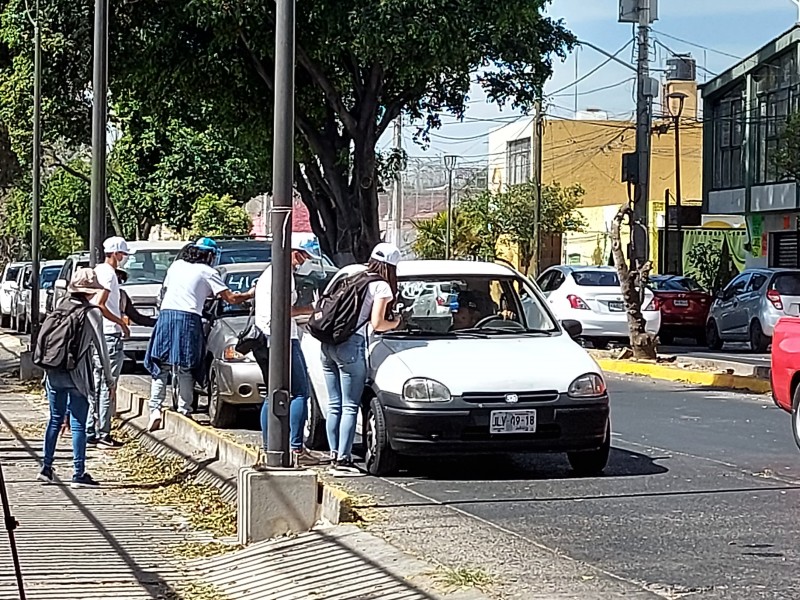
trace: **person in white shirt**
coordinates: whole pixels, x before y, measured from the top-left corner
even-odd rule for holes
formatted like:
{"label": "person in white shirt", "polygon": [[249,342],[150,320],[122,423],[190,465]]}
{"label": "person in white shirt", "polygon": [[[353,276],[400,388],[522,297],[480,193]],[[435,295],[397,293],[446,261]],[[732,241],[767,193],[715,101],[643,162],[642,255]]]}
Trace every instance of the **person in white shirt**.
{"label": "person in white shirt", "polygon": [[[290,426],[290,442],[293,464],[297,466],[309,466],[319,464],[319,460],[314,457],[304,448],[303,437],[308,405],[309,387],[306,363],[300,345],[300,332],[294,317],[311,314],[314,307],[294,307],[297,297],[294,277],[290,277],[291,311],[290,333],[291,353],[289,422]],[[269,370],[269,341],[271,329],[271,305],[272,265],[269,264],[259,278],[255,287],[255,324],[264,337],[263,343],[252,352],[262,371],[264,383],[268,386]],[[306,274],[306,265],[311,266],[310,259],[320,259],[308,249],[300,245],[292,245],[291,260],[294,273],[300,275]],[[264,451],[267,449],[267,427],[269,412],[269,402],[264,398],[261,413],[261,425]]]}
{"label": "person in white shirt", "polygon": [[178,411],[187,416],[191,413],[195,380],[202,381],[204,377],[203,364],[205,349],[205,340],[202,322],[202,314],[205,303],[208,299],[219,297],[230,304],[239,304],[253,298],[253,290],[243,293],[232,292],[224,283],[218,271],[211,266],[218,250],[217,245],[212,239],[203,237],[191,246],[168,269],[163,285],[163,295],[159,315],[146,352],[144,366],[152,375],[151,394],[149,403],[150,413],[149,431],[154,431],[161,427],[163,402],[166,396],[166,390],[173,368],[176,372],[179,400]]}
{"label": "person in white shirt", "polygon": [[[95,275],[103,290],[95,296],[93,303],[98,306],[103,316],[103,332],[115,381],[119,378],[124,360],[123,337],[129,336],[129,328],[122,318],[120,286],[116,271],[124,266],[132,251],[123,237],[115,236],[105,240],[103,245],[105,261],[94,268]],[[102,371],[102,363],[99,353],[94,351],[94,362],[95,391],[91,398],[87,422],[87,445],[117,448],[123,445],[111,436],[112,418],[115,412],[115,390],[108,387]]]}
{"label": "person in white shirt", "polygon": [[326,421],[327,435],[333,461],[331,472],[334,476],[347,476],[360,474],[353,464],[351,453],[357,424],[357,418],[367,376],[366,346],[369,326],[376,332],[392,331],[402,324],[401,318],[390,320],[398,289],[396,269],[401,257],[399,249],[391,243],[380,243],[373,250],[367,266],[367,272],[378,275],[379,279],[370,282],[361,308],[358,322],[363,324],[351,337],[337,345],[322,343],[322,365],[330,402]]}

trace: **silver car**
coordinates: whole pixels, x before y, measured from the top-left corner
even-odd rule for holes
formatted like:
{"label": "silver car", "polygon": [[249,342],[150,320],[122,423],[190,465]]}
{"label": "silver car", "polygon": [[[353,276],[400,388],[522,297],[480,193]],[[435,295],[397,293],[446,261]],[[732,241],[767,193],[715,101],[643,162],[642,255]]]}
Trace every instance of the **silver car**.
{"label": "silver car", "polygon": [[790,269],[751,269],[743,272],[736,277],[722,290],[717,294],[710,309],[707,324],[707,342],[710,349],[720,350],[725,342],[748,342],[754,352],[766,352],[770,346],[775,324],[783,316],[800,316],[800,270]]}

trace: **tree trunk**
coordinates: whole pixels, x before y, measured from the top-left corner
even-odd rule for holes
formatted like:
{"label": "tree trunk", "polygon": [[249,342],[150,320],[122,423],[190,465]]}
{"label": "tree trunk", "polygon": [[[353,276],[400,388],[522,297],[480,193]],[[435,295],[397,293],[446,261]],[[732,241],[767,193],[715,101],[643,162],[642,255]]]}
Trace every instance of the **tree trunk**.
{"label": "tree trunk", "polygon": [[518,245],[518,250],[520,262],[520,270],[526,277],[529,274],[534,252],[534,244],[530,242],[520,242]]}
{"label": "tree trunk", "polygon": [[630,340],[634,358],[652,360],[657,360],[656,338],[646,332],[646,326],[641,307],[643,295],[638,292],[642,290],[652,265],[649,261],[638,271],[632,271],[628,266],[622,246],[621,237],[621,227],[626,215],[630,222],[634,217],[630,202],[626,202],[620,208],[613,220],[611,230],[612,251],[621,286],[622,295],[625,305],[630,334]]}

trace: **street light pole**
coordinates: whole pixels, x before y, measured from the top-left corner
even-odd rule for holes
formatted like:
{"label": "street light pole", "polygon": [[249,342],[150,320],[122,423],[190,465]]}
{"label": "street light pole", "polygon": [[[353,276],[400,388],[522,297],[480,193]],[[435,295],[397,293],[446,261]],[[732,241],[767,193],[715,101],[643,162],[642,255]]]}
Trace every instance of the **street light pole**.
{"label": "street light pole", "polygon": [[290,467],[289,437],[290,370],[291,270],[291,252],[294,146],[295,5],[295,0],[276,0],[273,173],[273,199],[271,220],[273,240],[272,249],[271,312],[268,395],[270,406],[268,417],[266,464],[270,467]]}
{"label": "street light pole", "polygon": [[448,175],[447,194],[446,219],[445,260],[451,260],[452,232],[452,220],[453,216],[452,203],[452,185],[453,171],[457,162],[457,156],[449,155],[444,157],[444,162]]}
{"label": "street light pole", "polygon": [[[687,95],[678,91],[668,95],[668,107],[672,117],[675,131],[675,165],[676,187],[676,226],[679,248],[682,248],[682,220],[681,216],[682,204],[682,183],[681,160],[680,122]],[[671,103],[669,101],[677,101],[678,105],[677,110],[673,112]],[[678,274],[682,274],[682,264],[677,268]],[[668,210],[668,206],[664,207]]]}
{"label": "street light pole", "polygon": [[30,351],[34,352],[36,345],[40,323],[39,306],[40,293],[39,282],[41,251],[41,230],[40,217],[41,195],[41,73],[42,69],[41,60],[41,38],[39,0],[36,0],[36,15],[34,23],[34,83],[33,116],[32,214],[31,247],[32,261],[31,284],[31,312],[30,316],[31,332]]}
{"label": "street light pole", "polygon": [[93,76],[92,97],[93,102],[92,121],[92,154],[89,253],[90,251],[90,266],[94,267],[102,254],[102,245],[105,229],[106,163],[107,94],[108,90],[108,0],[95,0]]}

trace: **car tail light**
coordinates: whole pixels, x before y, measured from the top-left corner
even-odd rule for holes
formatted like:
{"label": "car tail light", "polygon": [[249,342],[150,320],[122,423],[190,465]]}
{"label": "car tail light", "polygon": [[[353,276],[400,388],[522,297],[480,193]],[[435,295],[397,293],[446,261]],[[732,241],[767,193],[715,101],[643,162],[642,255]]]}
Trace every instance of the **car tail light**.
{"label": "car tail light", "polygon": [[783,310],[783,306],[782,299],[780,293],[776,290],[772,289],[767,292],[767,299],[772,303],[775,308],[779,310]]}
{"label": "car tail light", "polygon": [[646,306],[644,310],[647,311],[656,311],[660,310],[661,306],[661,302],[660,301],[657,297],[653,297],[653,298],[650,303]]}
{"label": "car tail light", "polygon": [[590,310],[589,306],[579,297],[575,295],[568,295],[567,298],[569,302],[572,309],[585,310]]}

